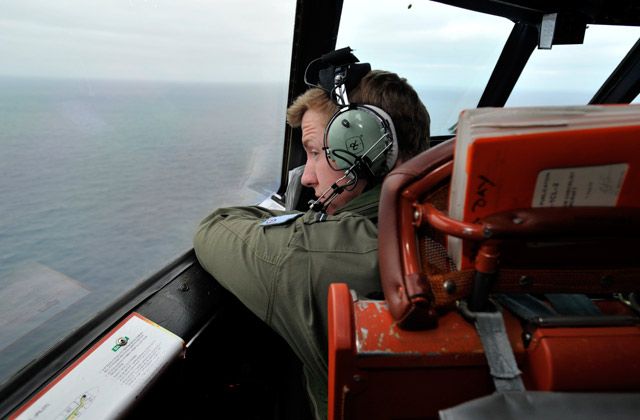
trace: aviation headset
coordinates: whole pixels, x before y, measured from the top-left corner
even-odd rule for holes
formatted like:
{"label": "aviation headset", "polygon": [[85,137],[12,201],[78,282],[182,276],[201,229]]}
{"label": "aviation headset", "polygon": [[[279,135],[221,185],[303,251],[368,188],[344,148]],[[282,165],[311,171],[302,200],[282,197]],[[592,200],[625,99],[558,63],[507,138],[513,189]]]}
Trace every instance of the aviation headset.
{"label": "aviation headset", "polygon": [[[316,200],[310,202],[310,208],[322,212],[335,197],[343,191],[354,187],[360,176],[372,180],[380,179],[393,168],[398,156],[398,147],[396,133],[391,117],[383,110],[375,106],[366,104],[349,104],[347,93],[372,69],[368,63],[358,63],[358,59],[351,53],[352,49],[348,47],[325,54],[310,63],[305,72],[305,82],[308,86],[320,88],[327,91],[340,108],[330,119],[324,131],[323,149],[330,168],[345,173]],[[324,202],[320,201],[329,194]],[[347,180],[344,184],[340,185],[343,180]]]}

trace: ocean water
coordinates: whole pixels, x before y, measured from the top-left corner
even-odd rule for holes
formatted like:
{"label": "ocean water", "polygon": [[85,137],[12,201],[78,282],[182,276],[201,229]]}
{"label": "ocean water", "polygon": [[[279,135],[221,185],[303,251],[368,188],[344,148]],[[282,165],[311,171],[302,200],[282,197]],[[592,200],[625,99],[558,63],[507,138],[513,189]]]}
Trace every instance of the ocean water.
{"label": "ocean water", "polygon": [[[264,85],[196,84],[82,80],[35,80],[0,78],[0,307],[0,384],[12,370],[28,361],[38,349],[44,349],[114,299],[191,248],[191,239],[199,221],[219,206],[257,203],[279,187],[287,85]],[[45,301],[53,289],[63,302]],[[40,301],[33,296],[41,292]],[[25,306],[33,305],[32,313]]]}
{"label": "ocean water", "polygon": [[81,282],[91,288],[110,288],[117,283],[134,281],[156,270],[190,247],[191,236],[198,221],[217,206],[257,201],[279,185],[286,86],[211,85],[92,81],[61,81],[0,79],[0,286],[3,275],[33,260]]}

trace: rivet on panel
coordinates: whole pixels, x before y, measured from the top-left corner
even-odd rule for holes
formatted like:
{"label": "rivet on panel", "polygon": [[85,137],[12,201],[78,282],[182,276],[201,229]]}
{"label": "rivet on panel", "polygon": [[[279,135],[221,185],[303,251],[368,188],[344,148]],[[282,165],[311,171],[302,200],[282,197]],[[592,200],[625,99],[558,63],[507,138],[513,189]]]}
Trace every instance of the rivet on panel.
{"label": "rivet on panel", "polygon": [[519,278],[519,285],[524,287],[531,286],[533,283],[533,278],[529,276],[523,275]]}
{"label": "rivet on panel", "polygon": [[449,294],[452,294],[456,292],[457,286],[455,282],[451,280],[447,280],[443,283],[443,287],[445,291]]}

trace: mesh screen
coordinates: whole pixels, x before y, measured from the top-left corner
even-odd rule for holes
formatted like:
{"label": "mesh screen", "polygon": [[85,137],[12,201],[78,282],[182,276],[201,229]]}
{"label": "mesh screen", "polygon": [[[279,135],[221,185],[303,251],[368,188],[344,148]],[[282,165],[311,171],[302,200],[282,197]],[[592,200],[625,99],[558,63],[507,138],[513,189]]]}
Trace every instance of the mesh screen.
{"label": "mesh screen", "polygon": [[[452,261],[447,252],[446,245],[446,235],[427,227],[418,231],[418,238],[422,267],[424,272],[428,275],[448,273],[455,270],[455,266]],[[429,194],[421,202],[427,202],[433,205],[439,210],[446,211],[448,207],[449,185],[450,184],[446,183]]]}

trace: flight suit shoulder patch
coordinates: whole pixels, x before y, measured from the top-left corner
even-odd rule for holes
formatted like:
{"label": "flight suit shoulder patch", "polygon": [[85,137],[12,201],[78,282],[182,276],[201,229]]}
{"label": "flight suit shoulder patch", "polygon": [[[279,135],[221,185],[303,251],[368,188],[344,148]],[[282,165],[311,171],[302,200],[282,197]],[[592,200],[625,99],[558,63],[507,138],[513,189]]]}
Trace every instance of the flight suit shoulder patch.
{"label": "flight suit shoulder patch", "polygon": [[259,225],[266,227],[284,225],[288,224],[292,221],[303,215],[305,213],[294,213],[290,214],[286,214],[277,216],[274,216],[262,221]]}

